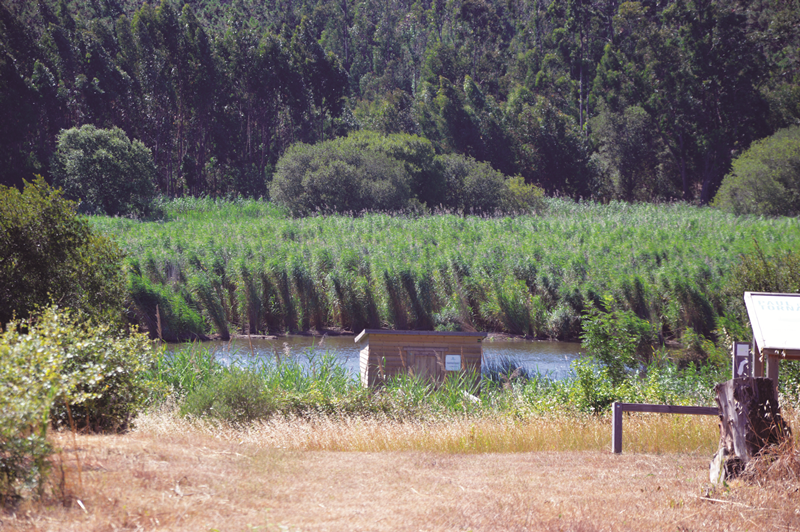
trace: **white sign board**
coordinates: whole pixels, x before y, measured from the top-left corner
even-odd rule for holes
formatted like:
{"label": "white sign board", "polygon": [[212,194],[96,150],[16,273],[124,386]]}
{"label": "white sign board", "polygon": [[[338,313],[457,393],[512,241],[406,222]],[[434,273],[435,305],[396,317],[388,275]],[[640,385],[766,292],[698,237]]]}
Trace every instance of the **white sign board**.
{"label": "white sign board", "polygon": [[445,367],[446,371],[461,371],[461,355],[445,355]]}
{"label": "white sign board", "polygon": [[754,336],[760,350],[766,349],[785,350],[800,350],[800,294],[784,294],[745,292],[744,299]]}
{"label": "white sign board", "polygon": [[749,349],[749,344],[737,342],[733,346],[733,363],[732,374],[734,378],[747,377],[753,376],[750,364]]}

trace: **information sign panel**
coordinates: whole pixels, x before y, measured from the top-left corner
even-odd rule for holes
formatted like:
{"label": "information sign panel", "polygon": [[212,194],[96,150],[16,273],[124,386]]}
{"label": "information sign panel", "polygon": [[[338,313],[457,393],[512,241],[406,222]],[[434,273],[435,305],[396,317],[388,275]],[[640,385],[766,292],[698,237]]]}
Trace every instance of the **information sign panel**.
{"label": "information sign panel", "polygon": [[744,297],[745,303],[755,339],[759,350],[769,349],[774,350],[800,350],[800,294],[785,294],[745,292]]}
{"label": "information sign panel", "polygon": [[752,376],[752,371],[749,354],[749,344],[746,343],[737,342],[733,344],[733,366],[732,370],[733,378],[746,377]]}
{"label": "information sign panel", "polygon": [[461,355],[445,355],[445,367],[446,371],[461,371]]}

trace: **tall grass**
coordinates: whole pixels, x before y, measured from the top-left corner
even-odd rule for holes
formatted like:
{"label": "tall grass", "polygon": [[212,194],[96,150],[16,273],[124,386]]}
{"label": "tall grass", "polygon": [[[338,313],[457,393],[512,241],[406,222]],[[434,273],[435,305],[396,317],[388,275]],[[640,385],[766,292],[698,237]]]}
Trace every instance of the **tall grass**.
{"label": "tall grass", "polygon": [[[511,359],[485,369],[482,380],[471,374],[452,374],[439,387],[412,375],[398,375],[378,389],[363,389],[357,377],[348,373],[338,358],[324,352],[311,350],[300,356],[281,352],[267,359],[254,359],[245,352],[226,353],[227,364],[204,347],[186,345],[161,359],[159,378],[176,392],[179,410],[154,408],[136,423],[140,430],[212,431],[217,437],[233,430],[236,440],[289,449],[351,451],[424,450],[452,453],[588,450],[607,449],[610,443],[610,403],[614,400],[676,404],[713,404],[713,384],[728,376],[713,372],[710,367],[679,369],[669,361],[651,365],[644,374],[629,376],[621,385],[612,386],[603,368],[588,361],[574,363],[570,377],[558,381],[537,373],[520,371]],[[625,417],[625,451],[714,453],[718,439],[716,421],[696,417],[635,414]]]}
{"label": "tall grass", "polygon": [[181,414],[240,423],[290,416],[307,419],[319,416],[337,418],[354,416],[388,420],[437,422],[450,420],[507,417],[520,420],[564,415],[578,417],[606,412],[613,401],[700,405],[714,404],[713,385],[729,377],[711,365],[680,369],[670,361],[655,363],[614,386],[605,367],[585,359],[574,362],[569,377],[559,380],[530,371],[522,371],[511,361],[485,368],[482,376],[467,372],[449,374],[438,386],[411,374],[394,376],[378,389],[362,388],[358,376],[350,374],[339,358],[329,353],[312,349],[301,355],[277,352],[274,357],[254,358],[246,352],[229,353],[224,360],[207,349],[194,344],[178,349],[173,353],[164,353],[156,366],[155,377],[179,399]]}
{"label": "tall grass", "polygon": [[163,203],[164,220],[152,222],[94,216],[91,224],[117,240],[128,254],[131,272],[144,296],[133,296],[145,323],[153,323],[153,302],[158,299],[179,318],[166,317],[171,326],[186,326],[183,337],[197,335],[195,313],[203,317],[205,333],[275,333],[332,327],[355,331],[365,327],[428,328],[503,331],[539,337],[577,338],[583,310],[610,294],[619,306],[657,324],[665,340],[681,340],[687,331],[710,338],[721,315],[743,319],[741,295],[729,290],[732,267],[758,243],[768,256],[799,247],[800,220],[785,218],[736,217],[711,209],[679,204],[664,205],[612,203],[605,205],[550,199],[545,215],[495,218],[442,214],[425,216],[368,214],[361,217],[325,216],[291,219],[271,204],[254,200],[216,201],[205,199],[183,199]]}

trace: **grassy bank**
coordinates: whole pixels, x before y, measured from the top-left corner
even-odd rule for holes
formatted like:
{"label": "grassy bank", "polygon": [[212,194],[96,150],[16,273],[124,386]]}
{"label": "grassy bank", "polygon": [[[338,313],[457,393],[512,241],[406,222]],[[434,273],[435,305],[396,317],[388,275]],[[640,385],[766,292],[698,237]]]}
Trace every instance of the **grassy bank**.
{"label": "grassy bank", "polygon": [[[718,420],[713,416],[626,414],[623,455],[610,454],[611,418],[595,401],[623,400],[708,405],[713,383],[726,377],[712,371],[712,366],[682,369],[665,360],[611,388],[606,370],[585,361],[575,363],[571,377],[559,382],[513,369],[513,363],[486,367],[479,391],[470,379],[450,379],[438,388],[412,378],[397,378],[378,389],[364,389],[326,352],[310,352],[303,360],[277,353],[272,359],[257,359],[247,354],[228,354],[233,363],[222,365],[207,348],[196,344],[161,353],[147,377],[154,385],[149,409],[136,418],[133,429],[124,435],[92,435],[59,431],[49,436],[58,452],[51,457],[53,471],[39,498],[23,500],[2,518],[10,530],[102,530],[139,527],[156,530],[239,529],[354,529],[415,530],[433,525],[442,530],[528,530],[533,522],[537,530],[642,528],[678,522],[706,529],[710,514],[718,530],[737,528],[748,519],[726,510],[731,503],[743,511],[755,511],[766,528],[795,525],[800,468],[792,445],[756,463],[756,476],[714,488],[707,483],[708,461],[719,443]],[[364,501],[379,502],[372,511],[393,516],[385,526],[376,527],[373,515],[364,517]],[[459,519],[440,523],[443,501],[450,501]],[[477,517],[489,511],[503,519],[479,527]],[[797,425],[796,409],[784,412],[790,423]]]}
{"label": "grassy bank", "polygon": [[668,360],[655,362],[615,384],[609,378],[608,369],[589,359],[574,361],[568,378],[557,380],[523,370],[511,361],[484,365],[481,380],[469,374],[451,374],[439,387],[411,375],[396,376],[377,389],[363,389],[357,375],[349,374],[338,358],[325,352],[309,351],[303,359],[278,355],[274,358],[251,358],[248,354],[232,355],[228,365],[221,363],[209,349],[195,345],[188,345],[170,354],[162,354],[150,379],[162,395],[151,398],[156,405],[171,395],[177,400],[176,407],[181,415],[236,424],[292,418],[307,419],[356,417],[363,419],[434,423],[468,420],[503,419],[522,421],[540,418],[566,416],[576,419],[605,412],[613,401],[695,405],[714,405],[713,385],[730,377],[712,364],[681,369]]}
{"label": "grassy bank", "polygon": [[712,209],[682,205],[580,204],[565,200],[549,200],[545,215],[500,218],[448,215],[410,217],[381,214],[288,218],[270,204],[256,201],[217,202],[191,199],[165,203],[165,221],[144,222],[120,218],[94,217],[91,224],[117,240],[129,256],[129,291],[138,319],[155,330],[160,318],[163,336],[174,338],[216,333],[224,337],[233,332],[272,333],[331,328],[359,331],[364,327],[472,329],[567,339],[579,335],[581,315],[590,304],[601,304],[604,295],[612,295],[617,305],[657,324],[665,339],[681,340],[689,329],[710,339],[721,315],[742,313],[741,296],[728,290],[730,272],[742,255],[754,252],[756,241],[767,256],[799,247],[800,223],[794,219],[737,218]]}

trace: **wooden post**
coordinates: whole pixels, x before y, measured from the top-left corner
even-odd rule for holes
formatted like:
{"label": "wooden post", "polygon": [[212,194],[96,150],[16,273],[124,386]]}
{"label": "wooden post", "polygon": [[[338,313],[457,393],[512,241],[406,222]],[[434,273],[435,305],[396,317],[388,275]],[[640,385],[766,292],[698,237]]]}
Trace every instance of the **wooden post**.
{"label": "wooden post", "polygon": [[737,378],[718,384],[715,388],[720,415],[720,437],[719,448],[710,465],[710,481],[717,483],[740,474],[749,461],[767,446],[778,444],[791,435],[790,428],[782,418],[777,396],[777,391],[771,379],[759,377],[755,378]]}
{"label": "wooden post", "polygon": [[626,411],[631,412],[643,412],[669,414],[712,415],[719,415],[718,409],[714,407],[682,406],[614,402],[612,405],[613,414],[612,423],[612,452],[617,453],[622,453],[622,434],[623,418],[622,413]]}
{"label": "wooden post", "polygon": [[622,404],[615,401],[612,405],[613,416],[612,423],[612,452],[618,454],[622,452],[622,429],[623,415]]}
{"label": "wooden post", "polygon": [[779,379],[780,355],[773,352],[768,356],[767,361],[767,378],[771,379],[773,384],[775,388],[776,396],[777,398],[777,390]]}
{"label": "wooden post", "polygon": [[753,368],[752,377],[764,377],[764,361],[762,357],[762,354],[757,343],[754,338],[753,345]]}

